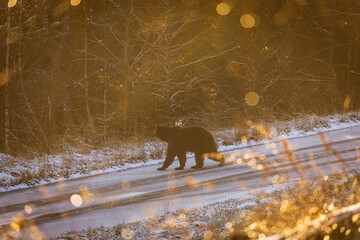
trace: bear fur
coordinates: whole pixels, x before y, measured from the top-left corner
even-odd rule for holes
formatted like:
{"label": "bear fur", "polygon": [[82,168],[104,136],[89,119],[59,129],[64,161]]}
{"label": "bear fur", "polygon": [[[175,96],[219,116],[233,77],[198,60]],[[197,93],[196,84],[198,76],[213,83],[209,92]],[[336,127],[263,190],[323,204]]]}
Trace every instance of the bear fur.
{"label": "bear fur", "polygon": [[190,168],[203,168],[204,158],[207,157],[213,160],[220,162],[219,166],[223,166],[225,161],[224,156],[217,151],[217,146],[215,142],[212,134],[207,130],[202,127],[197,127],[199,126],[181,128],[179,127],[156,126],[156,136],[160,139],[168,143],[166,158],[164,162],[162,167],[156,170],[164,170],[170,166],[173,162],[176,155],[180,163],[180,167],[174,168],[177,170],[181,170],[185,167],[186,159],[186,152],[191,152],[195,153],[196,165]]}

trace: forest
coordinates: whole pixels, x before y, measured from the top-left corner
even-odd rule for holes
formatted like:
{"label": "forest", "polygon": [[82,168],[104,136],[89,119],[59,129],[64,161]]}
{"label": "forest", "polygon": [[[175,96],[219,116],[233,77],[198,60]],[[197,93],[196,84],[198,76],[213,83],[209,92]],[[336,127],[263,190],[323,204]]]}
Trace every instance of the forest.
{"label": "forest", "polygon": [[286,120],[302,114],[326,115],[360,108],[360,0],[230,0],[221,2],[212,0],[11,0],[0,2],[0,152],[16,155],[38,153],[52,153],[62,144],[76,145],[80,141],[95,147],[104,147],[115,141],[134,141],[152,136],[155,124],[180,125],[202,125],[212,130],[240,125],[245,121],[261,122],[279,119]]}

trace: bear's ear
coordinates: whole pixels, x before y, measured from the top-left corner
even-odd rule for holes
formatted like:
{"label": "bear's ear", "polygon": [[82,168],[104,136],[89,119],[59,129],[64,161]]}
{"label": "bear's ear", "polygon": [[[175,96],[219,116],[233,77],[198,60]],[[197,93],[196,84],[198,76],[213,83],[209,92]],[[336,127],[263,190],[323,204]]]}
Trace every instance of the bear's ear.
{"label": "bear's ear", "polygon": [[162,125],[156,124],[155,127],[155,132],[162,131],[160,130],[164,128],[164,126]]}

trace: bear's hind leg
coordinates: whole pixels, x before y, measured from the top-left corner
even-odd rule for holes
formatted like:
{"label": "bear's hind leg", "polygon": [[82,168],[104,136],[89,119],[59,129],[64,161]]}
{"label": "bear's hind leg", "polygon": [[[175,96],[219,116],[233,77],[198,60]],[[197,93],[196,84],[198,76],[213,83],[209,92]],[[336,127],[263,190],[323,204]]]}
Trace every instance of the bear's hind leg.
{"label": "bear's hind leg", "polygon": [[204,157],[202,153],[195,153],[195,155],[196,165],[191,167],[191,168],[196,169],[202,168],[203,166],[204,161]]}
{"label": "bear's hind leg", "polygon": [[180,166],[174,169],[179,170],[183,170],[184,166],[185,168],[186,158],[186,152],[184,151],[178,151],[180,152],[176,152],[178,153],[176,154],[179,160],[180,164]]}

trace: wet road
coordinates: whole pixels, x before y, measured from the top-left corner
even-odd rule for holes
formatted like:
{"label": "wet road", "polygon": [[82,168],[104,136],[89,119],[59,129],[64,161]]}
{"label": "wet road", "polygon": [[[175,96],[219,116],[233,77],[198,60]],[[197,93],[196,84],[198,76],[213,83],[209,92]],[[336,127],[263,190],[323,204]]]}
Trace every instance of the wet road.
{"label": "wet road", "polygon": [[[360,162],[358,159],[360,143],[360,126],[356,126],[323,133],[324,139],[317,134],[313,135],[288,139],[286,143],[276,140],[261,144],[254,143],[242,145],[237,148],[223,152],[226,157],[226,165],[222,167],[217,167],[217,162],[205,159],[205,167],[200,170],[189,169],[195,163],[193,158],[188,158],[185,170],[179,172],[173,169],[179,165],[176,160],[167,171],[156,171],[157,165],[145,166],[66,181],[18,190],[0,193],[0,224],[2,231],[8,229],[12,217],[22,213],[25,217],[24,226],[35,224],[46,236],[55,235],[73,229],[78,229],[103,225],[108,226],[130,221],[138,220],[180,208],[188,207],[196,207],[231,198],[245,198],[250,196],[252,191],[276,189],[283,182],[288,183],[304,178],[321,177],[342,171],[357,168]],[[82,202],[70,201],[74,194],[81,196]]]}

